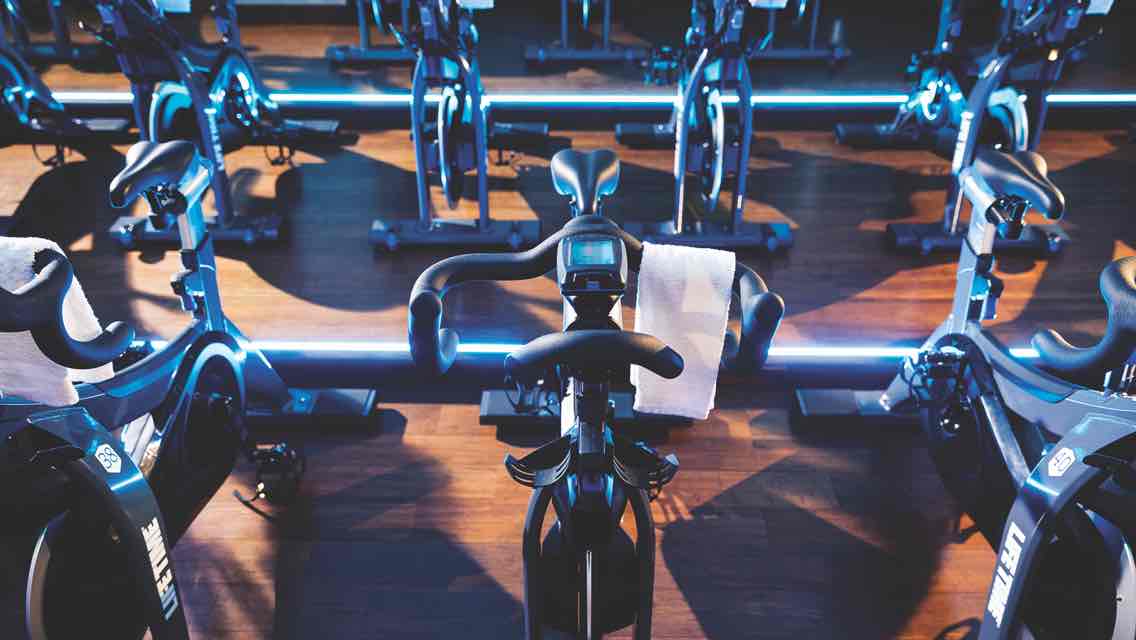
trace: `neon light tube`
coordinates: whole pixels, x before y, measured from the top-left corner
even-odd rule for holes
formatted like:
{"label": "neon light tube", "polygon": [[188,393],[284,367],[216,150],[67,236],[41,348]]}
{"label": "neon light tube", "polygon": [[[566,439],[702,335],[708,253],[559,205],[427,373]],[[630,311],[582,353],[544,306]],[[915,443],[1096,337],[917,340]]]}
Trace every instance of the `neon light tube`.
{"label": "neon light tube", "polygon": [[128,104],[132,102],[133,96],[132,92],[128,91],[53,91],[52,96],[57,100],[61,102],[76,102],[114,105],[124,103]]}
{"label": "neon light tube", "polygon": [[[505,105],[596,106],[636,106],[669,107],[677,97],[671,93],[502,93],[485,96],[486,103]],[[859,106],[887,106],[902,104],[908,96],[901,94],[767,94],[753,96],[750,103],[755,106],[814,107]],[[404,106],[410,103],[410,93],[276,92],[269,94],[269,98],[282,104],[301,105],[305,104],[380,105]],[[1049,94],[1047,102],[1055,105],[1096,106],[1110,105],[1136,107],[1136,93],[1071,92]],[[116,105],[130,103],[133,95],[128,91],[57,91],[52,94],[58,101],[91,104]],[[724,96],[723,103],[736,104],[738,96]],[[438,94],[426,95],[427,103],[438,103]]]}
{"label": "neon light tube", "polygon": [[1093,93],[1062,93],[1058,94],[1050,94],[1047,98],[1047,103],[1052,104],[1108,104],[1131,105],[1136,104],[1136,93],[1121,93],[1115,94]]}

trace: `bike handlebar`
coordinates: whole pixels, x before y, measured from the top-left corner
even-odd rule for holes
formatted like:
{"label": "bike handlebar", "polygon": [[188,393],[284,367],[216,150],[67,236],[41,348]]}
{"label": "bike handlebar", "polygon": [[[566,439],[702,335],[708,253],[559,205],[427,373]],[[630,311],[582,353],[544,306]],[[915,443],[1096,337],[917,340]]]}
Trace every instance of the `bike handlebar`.
{"label": "bike handlebar", "polygon": [[[556,267],[558,243],[566,236],[578,233],[605,233],[617,235],[626,245],[629,270],[638,271],[641,263],[643,244],[610,220],[597,215],[574,217],[561,229],[533,248],[523,252],[498,254],[477,253],[451,257],[434,264],[421,274],[413,287],[409,304],[408,335],[412,356],[417,367],[429,375],[442,375],[451,367],[456,357],[460,338],[456,331],[441,326],[444,313],[443,298],[448,290],[462,283],[481,280],[501,281],[537,278]],[[778,295],[769,291],[764,281],[749,267],[737,262],[732,292],[740,298],[742,335],[737,347],[726,354],[723,364],[727,369],[743,373],[755,373],[764,365],[770,344],[784,313],[784,303]]]}
{"label": "bike handlebar", "polygon": [[1033,336],[1032,343],[1045,365],[1061,374],[1073,377],[1101,376],[1105,372],[1122,366],[1132,355],[1136,347],[1136,257],[1129,257],[1112,262],[1102,272],[1100,278],[1100,291],[1108,310],[1107,324],[1105,334],[1095,346],[1081,348],[1071,345],[1057,331],[1050,329],[1040,331]]}
{"label": "bike handlebar", "polygon": [[535,339],[509,354],[505,360],[506,375],[518,381],[533,382],[555,365],[563,365],[584,375],[601,375],[632,364],[641,366],[665,378],[672,379],[680,376],[684,366],[683,357],[656,337],[641,333],[610,329],[606,330],[581,330],[550,334]]}
{"label": "bike handlebar", "polygon": [[111,323],[99,336],[87,341],[76,340],[68,332],[63,319],[64,301],[73,279],[73,267],[66,257],[55,251],[46,250],[36,253],[34,267],[37,275],[33,280],[11,293],[0,286],[0,331],[9,332],[30,331],[38,347],[49,358],[62,366],[78,369],[89,369],[109,363],[126,351],[134,337],[134,330],[122,322]]}

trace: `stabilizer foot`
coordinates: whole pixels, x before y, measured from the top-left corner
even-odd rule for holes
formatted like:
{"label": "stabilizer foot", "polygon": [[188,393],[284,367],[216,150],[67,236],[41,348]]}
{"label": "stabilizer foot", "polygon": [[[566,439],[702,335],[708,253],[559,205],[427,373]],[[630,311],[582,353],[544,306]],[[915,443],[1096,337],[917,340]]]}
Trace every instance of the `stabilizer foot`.
{"label": "stabilizer foot", "polygon": [[[890,248],[898,252],[928,254],[947,251],[956,253],[961,249],[964,227],[960,227],[960,231],[954,234],[945,233],[941,222],[931,223],[894,223],[887,226],[887,240]],[[1041,258],[1047,258],[1058,254],[1069,241],[1068,235],[1057,225],[1028,225],[1024,229],[1020,237],[1015,239],[997,237],[995,241],[995,253],[1010,253]]]}

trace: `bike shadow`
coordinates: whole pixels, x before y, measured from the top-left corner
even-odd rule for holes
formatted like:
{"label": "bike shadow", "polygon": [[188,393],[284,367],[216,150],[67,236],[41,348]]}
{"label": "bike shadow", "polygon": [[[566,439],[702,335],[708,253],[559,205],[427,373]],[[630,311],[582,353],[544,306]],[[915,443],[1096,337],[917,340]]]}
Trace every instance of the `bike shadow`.
{"label": "bike shadow", "polygon": [[[930,590],[953,514],[928,463],[911,454],[915,435],[881,437],[833,447],[827,442],[813,449],[766,412],[748,422],[755,435],[751,447],[732,445],[724,450],[720,438],[734,431],[719,417],[699,426],[698,443],[683,444],[685,459],[699,459],[689,448],[706,448],[714,467],[684,467],[677,481],[663,493],[656,508],[673,517],[662,528],[661,557],[672,579],[707,638],[773,637],[844,638],[895,638],[907,625]],[[752,407],[754,399],[739,392],[718,395],[721,408]],[[684,512],[684,503],[700,503]]]}

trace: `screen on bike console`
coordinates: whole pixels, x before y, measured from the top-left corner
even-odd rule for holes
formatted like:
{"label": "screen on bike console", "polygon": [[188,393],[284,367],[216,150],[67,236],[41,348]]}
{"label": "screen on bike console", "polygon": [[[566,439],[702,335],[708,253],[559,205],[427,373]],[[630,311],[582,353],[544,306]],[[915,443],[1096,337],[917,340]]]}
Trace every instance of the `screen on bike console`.
{"label": "screen on bike console", "polygon": [[570,244],[569,261],[571,266],[615,266],[616,262],[614,240],[609,238],[601,239],[573,239]]}

